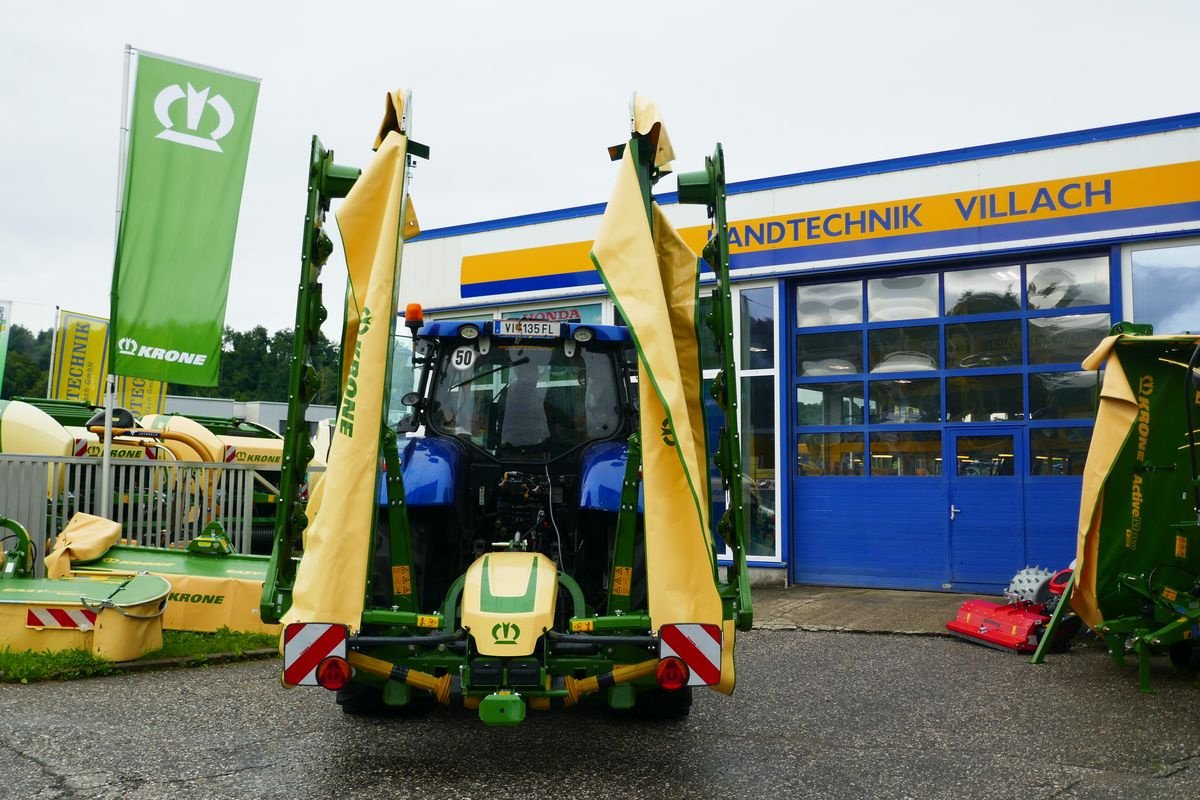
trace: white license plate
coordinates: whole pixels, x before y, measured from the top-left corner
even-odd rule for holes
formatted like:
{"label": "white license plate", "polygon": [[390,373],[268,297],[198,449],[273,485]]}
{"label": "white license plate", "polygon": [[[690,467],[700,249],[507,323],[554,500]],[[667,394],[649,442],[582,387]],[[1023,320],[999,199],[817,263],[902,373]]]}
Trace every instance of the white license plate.
{"label": "white license plate", "polygon": [[510,336],[544,338],[554,338],[559,335],[561,328],[561,323],[556,322],[533,320],[498,320],[499,329],[498,334],[504,336]]}

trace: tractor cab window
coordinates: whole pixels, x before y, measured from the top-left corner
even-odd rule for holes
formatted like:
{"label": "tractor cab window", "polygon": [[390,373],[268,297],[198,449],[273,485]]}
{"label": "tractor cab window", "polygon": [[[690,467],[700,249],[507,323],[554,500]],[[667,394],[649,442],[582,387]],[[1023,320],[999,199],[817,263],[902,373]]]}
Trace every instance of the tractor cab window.
{"label": "tractor cab window", "polygon": [[618,431],[621,421],[615,350],[588,350],[581,346],[565,348],[561,342],[538,345],[502,346],[493,341],[486,353],[479,353],[478,342],[462,342],[442,353],[429,408],[429,425],[437,432],[459,438],[501,459],[546,460],[558,457],[586,442],[610,437]]}

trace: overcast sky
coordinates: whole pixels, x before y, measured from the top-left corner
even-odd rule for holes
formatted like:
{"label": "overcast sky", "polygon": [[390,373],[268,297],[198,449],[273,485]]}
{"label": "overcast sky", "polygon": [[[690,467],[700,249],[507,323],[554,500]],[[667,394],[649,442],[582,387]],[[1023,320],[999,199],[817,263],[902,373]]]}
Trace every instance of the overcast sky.
{"label": "overcast sky", "polygon": [[[605,201],[616,175],[604,148],[627,138],[627,101],[635,89],[658,102],[671,132],[679,169],[697,169],[716,140],[724,143],[730,180],[748,179],[1200,111],[1200,2],[848,2],[603,2],[411,3],[97,2],[5,3],[0,38],[0,137],[4,158],[0,228],[0,299],[15,300],[14,321],[34,329],[51,327],[55,306],[106,317],[111,279],[124,45],[255,76],[262,80],[233,265],[227,323],[241,330],[262,323],[272,330],[293,325],[309,140],[316,132],[344,164],[366,164],[388,89],[403,85],[414,92],[414,138],[432,146],[433,160],[419,163],[412,190],[423,229]],[[342,271],[327,268],[327,297],[341,296]],[[337,313],[325,332],[337,336]]]}

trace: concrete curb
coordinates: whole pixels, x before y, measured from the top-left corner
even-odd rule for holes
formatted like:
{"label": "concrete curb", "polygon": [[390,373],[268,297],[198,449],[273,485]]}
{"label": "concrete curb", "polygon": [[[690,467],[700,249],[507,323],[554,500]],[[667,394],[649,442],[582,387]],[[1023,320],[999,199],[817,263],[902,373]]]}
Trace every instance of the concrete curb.
{"label": "concrete curb", "polygon": [[278,649],[273,648],[246,650],[241,653],[219,653],[197,656],[185,656],[144,661],[139,660],[120,662],[114,662],[111,666],[114,671],[129,672],[145,670],[200,666],[279,657]]}

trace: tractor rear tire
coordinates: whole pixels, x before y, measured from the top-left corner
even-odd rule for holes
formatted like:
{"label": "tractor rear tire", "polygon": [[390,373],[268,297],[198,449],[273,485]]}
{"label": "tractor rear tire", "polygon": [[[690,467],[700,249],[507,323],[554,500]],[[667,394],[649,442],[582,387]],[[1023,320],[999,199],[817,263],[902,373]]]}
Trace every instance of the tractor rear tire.
{"label": "tractor rear tire", "polygon": [[1168,653],[1172,665],[1180,671],[1192,673],[1200,671],[1200,644],[1189,641],[1180,641],[1170,646]]}
{"label": "tractor rear tire", "polygon": [[377,687],[356,683],[351,683],[336,691],[336,701],[343,713],[351,716],[372,717],[384,716],[389,709],[383,701],[381,690]]}
{"label": "tractor rear tire", "polygon": [[657,688],[644,692],[637,697],[635,708],[637,715],[646,719],[665,720],[685,718],[689,715],[693,700],[693,690],[690,686],[674,691],[667,691]]}

